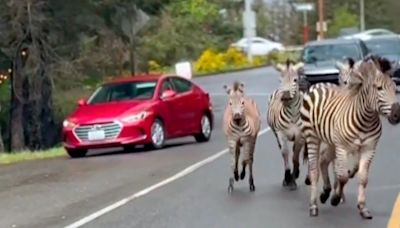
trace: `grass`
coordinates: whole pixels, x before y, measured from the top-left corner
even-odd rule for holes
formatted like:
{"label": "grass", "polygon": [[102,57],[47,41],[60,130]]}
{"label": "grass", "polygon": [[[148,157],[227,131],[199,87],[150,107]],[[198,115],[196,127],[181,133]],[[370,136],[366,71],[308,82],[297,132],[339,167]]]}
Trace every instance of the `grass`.
{"label": "grass", "polygon": [[37,151],[33,152],[29,151],[25,151],[13,153],[6,153],[0,154],[0,164],[10,164],[19,162],[24,161],[33,160],[46,159],[58,157],[66,156],[66,153],[63,147],[56,147],[51,149],[43,151]]}

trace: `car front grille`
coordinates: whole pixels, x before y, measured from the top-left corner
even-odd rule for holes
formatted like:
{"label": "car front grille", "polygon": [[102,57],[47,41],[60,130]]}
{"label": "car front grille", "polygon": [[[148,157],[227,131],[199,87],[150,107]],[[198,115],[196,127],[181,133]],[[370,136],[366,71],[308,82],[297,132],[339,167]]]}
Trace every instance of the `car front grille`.
{"label": "car front grille", "polygon": [[74,132],[79,139],[79,140],[84,141],[88,141],[88,133],[92,128],[96,127],[99,129],[104,130],[105,136],[105,140],[115,139],[118,136],[122,129],[122,126],[117,123],[113,122],[111,123],[94,124],[88,125],[83,125],[76,128],[75,128]]}

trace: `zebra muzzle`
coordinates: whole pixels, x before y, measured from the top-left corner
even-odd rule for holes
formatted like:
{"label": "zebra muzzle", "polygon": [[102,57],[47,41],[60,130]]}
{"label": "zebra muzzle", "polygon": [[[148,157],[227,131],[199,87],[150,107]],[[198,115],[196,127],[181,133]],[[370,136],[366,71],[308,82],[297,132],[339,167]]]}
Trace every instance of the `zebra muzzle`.
{"label": "zebra muzzle", "polygon": [[290,92],[289,91],[285,91],[282,93],[281,100],[282,101],[286,102],[289,101],[291,99]]}
{"label": "zebra muzzle", "polygon": [[398,103],[394,103],[391,108],[391,112],[389,117],[388,119],[390,124],[394,125],[399,123],[400,121],[400,104]]}

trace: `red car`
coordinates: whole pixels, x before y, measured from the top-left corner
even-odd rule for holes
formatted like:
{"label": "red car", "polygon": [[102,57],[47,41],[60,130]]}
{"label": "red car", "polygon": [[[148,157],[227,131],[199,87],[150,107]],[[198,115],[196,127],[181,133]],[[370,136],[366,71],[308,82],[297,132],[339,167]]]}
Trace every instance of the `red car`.
{"label": "red car", "polygon": [[63,144],[70,157],[82,157],[86,155],[88,149],[94,149],[110,147],[122,147],[126,150],[130,150],[136,145],[144,145],[158,150],[163,147],[167,139],[189,136],[194,136],[197,142],[205,142],[210,139],[214,121],[211,101],[208,93],[193,82],[182,77],[171,75],[142,75],[133,77],[124,78],[105,83],[96,90],[87,101],[82,99],[77,108],[63,123]]}

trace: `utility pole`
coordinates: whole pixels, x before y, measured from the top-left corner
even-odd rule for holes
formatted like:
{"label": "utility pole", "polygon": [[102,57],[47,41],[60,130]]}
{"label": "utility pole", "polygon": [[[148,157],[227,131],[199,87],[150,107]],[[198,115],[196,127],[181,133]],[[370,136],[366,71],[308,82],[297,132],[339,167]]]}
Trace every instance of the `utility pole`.
{"label": "utility pole", "polygon": [[246,38],[247,42],[247,57],[249,62],[252,63],[253,61],[251,53],[251,39],[254,35],[252,30],[256,29],[254,27],[253,29],[253,24],[255,21],[255,17],[254,13],[251,9],[251,0],[245,0],[244,3],[245,3],[245,7],[243,15],[244,29],[244,34]]}
{"label": "utility pole", "polygon": [[324,26],[323,27],[324,23],[324,1],[322,0],[318,0],[318,5],[319,11],[318,9],[319,13],[318,12],[319,20],[319,39],[324,39],[324,28],[323,30]]}
{"label": "utility pole", "polygon": [[360,28],[361,32],[365,30],[365,7],[364,0],[360,0]]}

